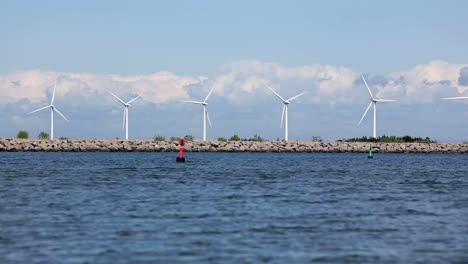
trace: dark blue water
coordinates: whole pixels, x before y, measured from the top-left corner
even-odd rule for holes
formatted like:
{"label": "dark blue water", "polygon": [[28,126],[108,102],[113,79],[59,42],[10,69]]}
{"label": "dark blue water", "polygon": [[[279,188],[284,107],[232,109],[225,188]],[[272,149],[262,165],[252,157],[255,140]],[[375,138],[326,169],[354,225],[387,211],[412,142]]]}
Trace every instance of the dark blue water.
{"label": "dark blue water", "polygon": [[368,160],[365,154],[310,154],[192,153],[187,156],[188,162],[184,164],[175,164],[176,153],[0,153],[0,263],[56,263],[201,262],[205,263],[248,262],[300,263],[304,262],[345,263],[427,263],[468,262],[468,155],[455,155],[377,154],[373,160]]}

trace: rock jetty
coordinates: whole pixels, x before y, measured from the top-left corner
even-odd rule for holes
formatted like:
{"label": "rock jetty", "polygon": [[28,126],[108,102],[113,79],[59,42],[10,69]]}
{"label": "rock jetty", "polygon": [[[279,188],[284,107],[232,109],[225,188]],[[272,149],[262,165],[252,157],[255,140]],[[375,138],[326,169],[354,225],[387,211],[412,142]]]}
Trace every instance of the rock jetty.
{"label": "rock jetty", "polygon": [[[185,148],[187,152],[306,152],[329,153],[360,153],[368,151],[370,145],[375,153],[453,153],[468,154],[468,144],[454,143],[370,143],[355,142],[351,143],[345,142],[310,142],[292,141],[288,142],[278,141],[265,141],[261,142],[245,141],[230,141],[226,142],[214,141],[195,141],[191,142],[187,142]],[[119,140],[36,140],[11,139],[0,139],[0,152],[109,152],[173,152],[178,151],[178,142],[133,140],[129,141]]]}

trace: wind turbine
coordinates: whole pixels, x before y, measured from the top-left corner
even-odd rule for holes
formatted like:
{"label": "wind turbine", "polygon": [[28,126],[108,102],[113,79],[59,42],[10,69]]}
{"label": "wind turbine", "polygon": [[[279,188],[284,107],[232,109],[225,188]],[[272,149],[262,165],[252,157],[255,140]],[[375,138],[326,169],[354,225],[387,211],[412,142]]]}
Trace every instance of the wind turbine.
{"label": "wind turbine", "polygon": [[122,103],[124,107],[123,118],[123,127],[125,131],[125,140],[128,140],[128,118],[129,120],[128,114],[129,110],[128,110],[131,105],[130,104],[142,96],[140,95],[139,95],[136,97],[127,102],[125,102],[114,94],[112,92],[108,91],[109,93],[121,103]]}
{"label": "wind turbine", "polygon": [[208,104],[207,101],[212,93],[215,87],[214,85],[213,87],[210,91],[206,97],[203,101],[182,101],[186,103],[198,104],[203,106],[203,141],[206,141],[206,122],[207,120],[211,128],[212,126],[207,109]]}
{"label": "wind turbine", "polygon": [[365,85],[366,86],[371,98],[370,101],[371,101],[369,105],[361,119],[358,124],[359,126],[368,112],[372,105],[374,106],[373,125],[373,138],[376,138],[377,136],[376,118],[377,114],[377,102],[394,102],[397,100],[384,99],[380,99],[374,98],[374,97],[363,75],[361,74],[362,79]]}
{"label": "wind turbine", "polygon": [[57,112],[61,117],[67,121],[69,121],[56,107],[54,104],[56,89],[56,87],[57,81],[55,80],[52,97],[50,105],[40,108],[29,113],[27,114],[31,114],[49,108],[50,108],[50,115],[51,119],[50,124],[50,139],[53,140],[54,138],[54,112]]}
{"label": "wind turbine", "polygon": [[283,125],[283,121],[284,119],[285,128],[285,132],[284,140],[287,141],[288,141],[288,105],[295,99],[305,94],[305,92],[301,93],[286,100],[277,93],[277,92],[267,85],[267,89],[268,88],[282,101],[284,105],[283,106],[281,121],[281,123],[280,127],[284,126]]}

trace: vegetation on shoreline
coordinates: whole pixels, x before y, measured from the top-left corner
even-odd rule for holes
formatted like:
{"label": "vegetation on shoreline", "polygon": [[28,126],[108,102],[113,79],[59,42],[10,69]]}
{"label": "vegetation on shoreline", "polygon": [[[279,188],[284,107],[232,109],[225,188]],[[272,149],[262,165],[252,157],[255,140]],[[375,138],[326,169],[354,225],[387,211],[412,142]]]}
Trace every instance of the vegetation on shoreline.
{"label": "vegetation on shoreline", "polygon": [[263,142],[264,140],[262,137],[257,134],[255,134],[252,138],[248,139],[248,141]]}
{"label": "vegetation on shoreline", "polygon": [[[439,143],[435,140],[433,140],[428,137],[423,138],[421,137],[413,137],[408,135],[399,137],[400,136],[389,136],[383,135],[383,136],[375,138],[370,137],[350,138],[338,140],[335,142],[364,142],[387,143]],[[235,134],[228,139],[223,137],[218,137],[217,141],[223,142],[234,141],[250,141],[257,142],[270,141],[264,138],[257,134],[250,138],[240,138],[238,134]],[[153,136],[153,141],[156,142],[167,141],[171,142],[175,141],[179,141],[180,137],[172,136],[167,140],[165,136],[159,135]],[[29,132],[25,130],[20,130],[17,135],[17,139],[29,139]],[[50,135],[46,132],[40,132],[37,138],[42,140],[46,139],[50,139]],[[320,136],[312,136],[310,141],[315,142],[324,142]],[[188,141],[195,141],[194,137],[191,135],[186,135],[182,138]],[[69,140],[69,138],[64,137],[60,137],[59,140]],[[282,141],[278,137],[275,141]],[[464,141],[463,144],[468,144],[468,141]]]}
{"label": "vegetation on shoreline", "polygon": [[24,130],[20,130],[17,135],[17,138],[20,139],[29,139],[29,132]]}
{"label": "vegetation on shoreline", "polygon": [[154,141],[156,142],[161,141],[165,141],[166,140],[164,136],[158,135],[154,137],[153,140]]}
{"label": "vegetation on shoreline", "polygon": [[322,138],[319,136],[313,136],[311,139],[312,142],[323,142]]}
{"label": "vegetation on shoreline", "polygon": [[194,141],[194,137],[191,135],[185,135],[184,138],[185,141]]}
{"label": "vegetation on shoreline", "polygon": [[49,139],[50,137],[48,133],[43,131],[39,133],[38,138],[39,139],[44,139],[42,140],[46,139]]}
{"label": "vegetation on shoreline", "polygon": [[437,143],[437,141],[433,140],[432,140],[428,137],[424,138],[418,137],[412,137],[407,135],[402,137],[393,136],[389,136],[383,135],[383,136],[375,138],[369,137],[353,138],[338,140],[338,142],[368,142],[389,143]]}

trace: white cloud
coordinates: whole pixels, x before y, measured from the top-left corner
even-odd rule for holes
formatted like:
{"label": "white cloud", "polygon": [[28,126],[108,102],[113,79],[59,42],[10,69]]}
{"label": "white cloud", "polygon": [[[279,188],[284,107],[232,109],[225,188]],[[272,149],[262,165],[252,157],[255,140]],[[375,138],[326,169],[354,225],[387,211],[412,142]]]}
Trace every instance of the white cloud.
{"label": "white cloud", "polygon": [[165,102],[179,98],[188,97],[186,86],[199,83],[206,78],[200,77],[190,77],[178,76],[169,72],[160,72],[148,75],[129,76],[109,75],[100,75],[85,73],[69,73],[34,71],[27,71],[0,75],[0,93],[2,96],[0,100],[0,104],[10,103],[25,99],[35,103],[47,101],[53,87],[55,79],[57,78],[57,96],[63,97],[67,97],[74,100],[96,96],[101,96],[106,90],[110,90],[123,97],[133,94],[141,94],[146,101],[156,103]]}
{"label": "white cloud", "polygon": [[358,75],[350,69],[342,67],[316,65],[309,65],[298,67],[288,67],[273,63],[268,63],[255,60],[245,60],[226,64],[221,66],[221,71],[216,77],[216,93],[232,101],[238,102],[242,100],[247,100],[247,96],[254,96],[258,91],[267,92],[265,84],[270,85],[285,97],[292,96],[301,92],[307,91],[309,100],[319,99],[336,99],[337,96],[344,101],[348,98],[347,94],[352,90],[353,84]]}
{"label": "white cloud", "polygon": [[45,89],[49,88],[53,85],[56,74],[52,73],[36,71],[29,72],[22,72],[0,75],[1,99],[0,103],[5,103],[11,101],[16,101],[22,99],[27,99],[34,102],[40,101],[45,99],[46,97]]}
{"label": "white cloud", "polygon": [[[153,74],[128,76],[116,75],[100,75],[88,73],[69,73],[38,71],[29,71],[0,74],[0,105],[26,99],[33,103],[46,102],[53,86],[54,80],[58,78],[57,95],[64,101],[94,100],[98,101],[111,102],[112,98],[105,94],[105,90],[110,90],[121,96],[124,100],[136,94],[141,94],[146,102],[161,103],[192,97],[202,100],[214,84],[216,88],[214,94],[238,105],[256,102],[259,96],[272,95],[265,87],[266,82],[286,98],[304,91],[308,94],[300,99],[306,102],[337,104],[344,102],[350,103],[360,101],[366,94],[365,88],[359,79],[359,74],[350,68],[316,64],[292,67],[255,60],[241,60],[221,65],[219,72],[207,81],[207,77],[187,76],[180,76],[174,73],[161,71]],[[414,102],[430,102],[442,94],[456,96],[467,91],[468,87],[459,85],[458,81],[460,70],[467,64],[453,64],[443,61],[434,61],[428,64],[419,65],[411,69],[392,73],[379,79],[371,76],[368,81],[376,96]]]}
{"label": "white cloud", "polygon": [[390,74],[390,78],[394,81],[390,82],[379,90],[386,91],[400,91],[402,95],[408,97],[408,100],[414,102],[429,102],[438,99],[439,95],[457,96],[456,92],[461,94],[468,90],[468,87],[465,87],[458,84],[458,79],[460,74],[460,70],[468,65],[468,64],[451,64],[445,61],[436,60],[431,62],[428,64],[419,65],[411,69],[405,71],[401,71]]}

